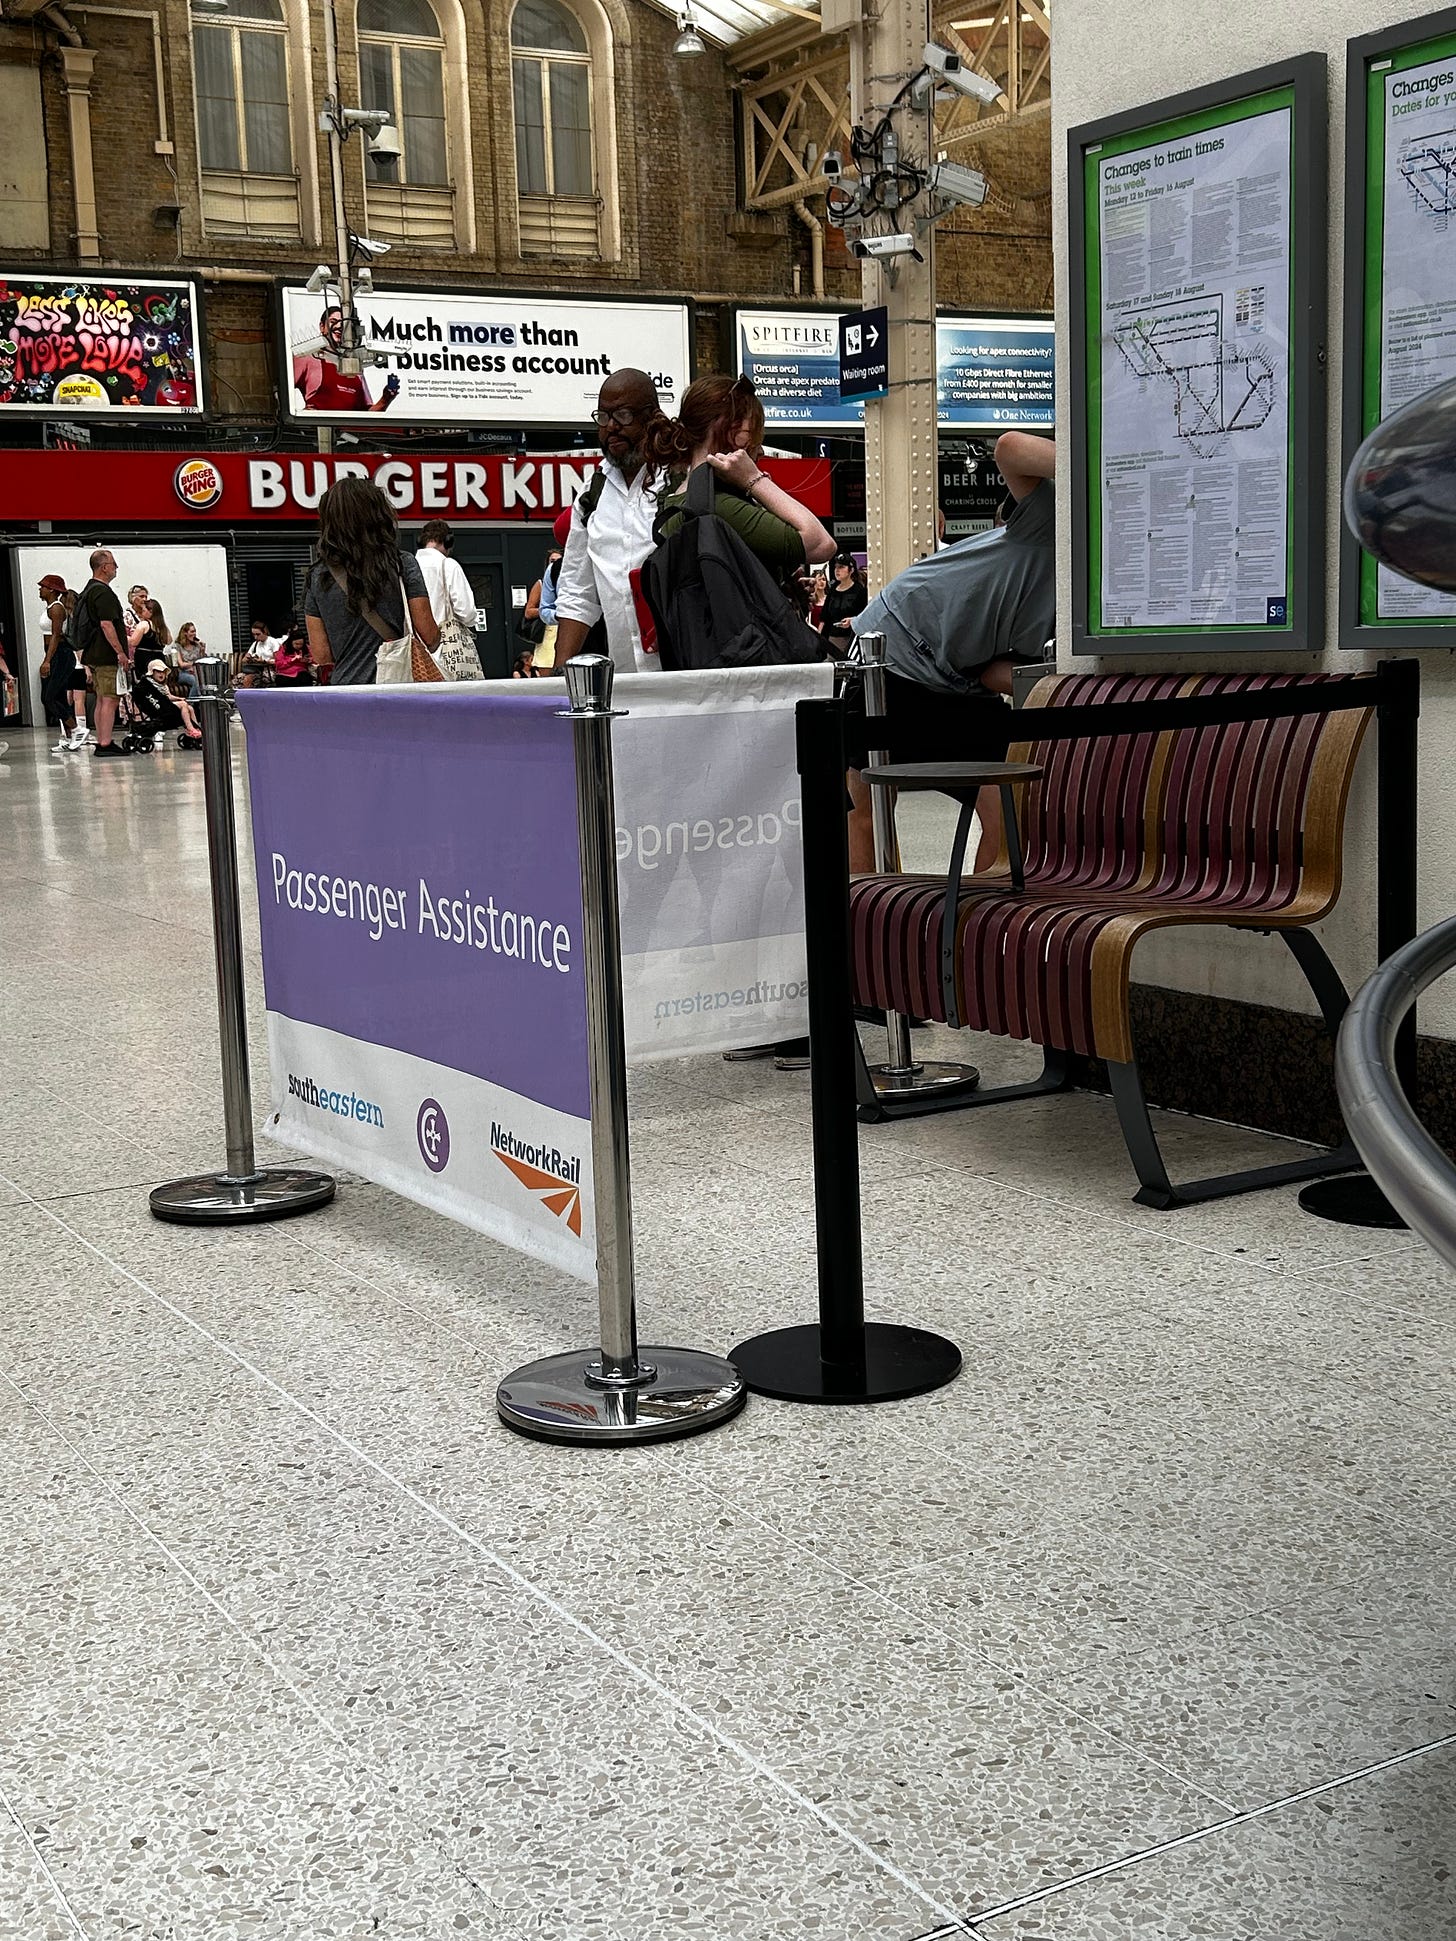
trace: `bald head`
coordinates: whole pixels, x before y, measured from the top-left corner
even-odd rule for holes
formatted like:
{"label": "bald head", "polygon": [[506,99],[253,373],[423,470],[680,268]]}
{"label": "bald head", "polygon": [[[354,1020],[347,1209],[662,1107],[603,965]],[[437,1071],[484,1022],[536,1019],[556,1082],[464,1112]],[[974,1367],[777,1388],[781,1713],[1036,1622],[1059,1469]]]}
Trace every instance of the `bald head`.
{"label": "bald head", "polygon": [[638,369],[624,366],[607,378],[600,390],[596,417],[603,453],[630,479],[644,463],[644,444],[647,427],[660,410],[657,390],[650,375]]}

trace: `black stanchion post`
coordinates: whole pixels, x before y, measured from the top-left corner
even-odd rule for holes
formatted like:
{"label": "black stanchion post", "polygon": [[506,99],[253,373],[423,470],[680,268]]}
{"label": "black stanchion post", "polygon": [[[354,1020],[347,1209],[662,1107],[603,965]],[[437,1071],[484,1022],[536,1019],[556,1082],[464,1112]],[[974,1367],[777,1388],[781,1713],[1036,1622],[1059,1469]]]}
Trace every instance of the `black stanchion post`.
{"label": "black stanchion post", "polygon": [[923,1329],[865,1321],[848,896],[848,840],[843,798],[846,763],[843,703],[834,701],[801,701],[796,710],[799,772],[801,780],[811,1059],[811,1092],[820,1321],[762,1334],[732,1349],[731,1358],[752,1391],[782,1399],[827,1403],[886,1401],[925,1392],[952,1380],[962,1363],[955,1344]]}
{"label": "black stanchion post", "polygon": [[[1377,961],[1382,964],[1417,935],[1418,769],[1420,667],[1414,659],[1381,661],[1376,669],[1385,689],[1377,710]],[[1305,1211],[1339,1224],[1375,1229],[1403,1228],[1407,1223],[1371,1176],[1364,1173],[1316,1182],[1299,1193],[1299,1204]],[[1411,1007],[1397,1031],[1394,1063],[1400,1087],[1413,1107],[1417,1104],[1415,1005]]]}
{"label": "black stanchion post", "polygon": [[322,1206],[335,1196],[335,1180],[325,1173],[300,1168],[257,1168],[254,1149],[230,737],[229,726],[234,702],[225,684],[226,664],[217,657],[197,661],[214,937],[227,1164],[224,1173],[188,1177],[156,1187],[149,1196],[152,1214],[175,1223],[217,1225],[245,1223],[291,1216]]}
{"label": "black stanchion post", "polygon": [[[886,1013],[887,1057],[884,1063],[867,1067],[878,1100],[911,1101],[922,1098],[969,1094],[979,1086],[979,1069],[966,1063],[918,1060],[913,1056],[908,1019],[891,1009]],[[866,716],[872,721],[886,718],[888,710],[885,634],[871,630],[856,637],[863,673]],[[872,787],[871,800],[875,870],[881,874],[898,872],[900,865],[895,824],[894,792],[886,787]],[[871,766],[884,765],[890,758],[886,751],[870,749]]]}
{"label": "black stanchion post", "polygon": [[[1417,936],[1418,795],[1418,759],[1420,696],[1420,664],[1411,658],[1379,663],[1379,671],[1393,690],[1378,711],[1377,840],[1378,875],[1377,954],[1382,963]],[[1398,1029],[1395,1049],[1396,1075],[1408,1099],[1416,1104],[1416,1012],[1413,1004]]]}
{"label": "black stanchion post", "polygon": [[612,661],[605,656],[575,656],[565,667],[574,745],[581,870],[600,1347],[548,1357],[515,1370],[497,1389],[497,1410],[508,1427],[541,1440],[611,1446],[654,1441],[710,1429],[739,1412],[748,1392],[732,1363],[698,1350],[638,1346],[635,1306],[629,1134],[612,757]]}

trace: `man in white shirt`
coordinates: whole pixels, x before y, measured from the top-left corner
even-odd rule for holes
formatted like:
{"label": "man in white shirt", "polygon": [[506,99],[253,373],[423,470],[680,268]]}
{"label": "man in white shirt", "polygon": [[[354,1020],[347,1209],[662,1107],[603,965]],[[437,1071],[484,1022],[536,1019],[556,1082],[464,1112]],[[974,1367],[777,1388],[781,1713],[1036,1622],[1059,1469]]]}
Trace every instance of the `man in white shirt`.
{"label": "man in white shirt", "polygon": [[[557,580],[555,665],[559,667],[585,647],[590,630],[599,619],[605,623],[608,649],[619,674],[656,664],[642,649],[630,577],[654,548],[653,530],[662,478],[647,479],[644,448],[648,427],[661,410],[653,380],[641,370],[623,368],[608,378],[601,389],[595,418],[603,451],[600,488],[591,488],[576,502]],[[589,517],[583,517],[583,499],[594,497]]]}
{"label": "man in white shirt", "polygon": [[464,569],[452,558],[453,536],[449,523],[442,520],[430,520],[422,528],[420,549],[416,554],[437,626],[444,628],[449,615],[453,612],[469,637],[475,626],[476,601]]}

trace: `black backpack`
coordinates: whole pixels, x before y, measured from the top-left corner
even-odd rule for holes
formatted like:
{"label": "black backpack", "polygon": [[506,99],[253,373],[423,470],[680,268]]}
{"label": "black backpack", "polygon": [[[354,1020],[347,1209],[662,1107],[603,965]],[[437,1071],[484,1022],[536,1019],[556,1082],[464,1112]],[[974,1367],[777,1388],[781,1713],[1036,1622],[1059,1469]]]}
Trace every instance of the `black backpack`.
{"label": "black backpack", "polygon": [[659,526],[680,510],[682,523],[672,535],[660,541],[641,569],[641,587],[654,621],[660,666],[669,671],[812,663],[825,659],[824,645],[746,542],[715,511],[716,493],[714,468],[704,462],[691,473],[682,506],[659,518]]}

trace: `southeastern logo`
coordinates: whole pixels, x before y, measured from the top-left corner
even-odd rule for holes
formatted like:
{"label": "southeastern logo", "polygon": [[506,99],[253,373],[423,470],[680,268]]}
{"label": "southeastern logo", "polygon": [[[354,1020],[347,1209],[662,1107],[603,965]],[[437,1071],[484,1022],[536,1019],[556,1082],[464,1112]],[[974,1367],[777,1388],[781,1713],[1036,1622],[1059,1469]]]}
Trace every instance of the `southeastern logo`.
{"label": "southeastern logo", "polygon": [[501,1161],[550,1213],[564,1220],[572,1233],[579,1238],[582,1230],[580,1195],[581,1162],[580,1158],[564,1155],[557,1149],[520,1141],[508,1130],[493,1121],[490,1139],[491,1149]]}
{"label": "southeastern logo", "polygon": [[200,511],[209,509],[219,502],[223,494],[223,483],[217,468],[207,460],[194,459],[180,463],[174,475],[174,489],[180,501],[189,509]]}

